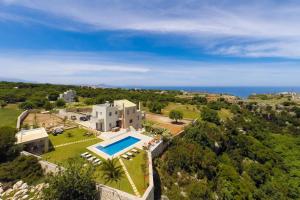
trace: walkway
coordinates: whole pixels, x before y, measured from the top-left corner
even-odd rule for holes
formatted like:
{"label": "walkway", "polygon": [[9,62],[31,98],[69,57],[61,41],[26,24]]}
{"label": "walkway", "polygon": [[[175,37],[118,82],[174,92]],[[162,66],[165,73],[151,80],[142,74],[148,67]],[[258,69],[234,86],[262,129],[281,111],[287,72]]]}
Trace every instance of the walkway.
{"label": "walkway", "polygon": [[54,146],[54,148],[65,146],[74,144],[81,143],[93,140],[97,139],[99,138],[89,138],[91,139],[87,139],[71,142],[62,144]]}
{"label": "walkway", "polygon": [[141,197],[141,196],[136,187],[128,171],[127,170],[127,169],[121,158],[119,158],[119,160],[121,164],[121,166],[122,166],[126,176],[130,183],[136,196]]}

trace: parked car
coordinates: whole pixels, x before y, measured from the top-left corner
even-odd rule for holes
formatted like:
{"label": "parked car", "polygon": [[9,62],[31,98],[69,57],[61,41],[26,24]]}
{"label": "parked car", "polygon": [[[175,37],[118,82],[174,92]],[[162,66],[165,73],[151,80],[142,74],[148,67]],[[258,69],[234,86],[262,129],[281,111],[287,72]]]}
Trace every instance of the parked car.
{"label": "parked car", "polygon": [[76,116],[72,115],[71,118],[71,120],[76,120],[77,119]]}
{"label": "parked car", "polygon": [[81,118],[80,116],[80,121],[88,121],[88,118],[86,116],[82,116]]}

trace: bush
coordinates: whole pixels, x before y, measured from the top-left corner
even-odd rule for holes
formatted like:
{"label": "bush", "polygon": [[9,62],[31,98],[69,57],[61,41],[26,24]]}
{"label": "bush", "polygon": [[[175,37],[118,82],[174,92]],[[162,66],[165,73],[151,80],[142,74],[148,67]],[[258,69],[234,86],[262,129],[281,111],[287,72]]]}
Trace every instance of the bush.
{"label": "bush", "polygon": [[1,127],[0,130],[0,164],[1,162],[5,162],[11,160],[12,160],[19,155],[19,150],[16,144],[15,144],[17,140],[15,136],[16,130],[16,129],[9,127]]}
{"label": "bush", "polygon": [[94,171],[91,165],[83,166],[84,163],[73,159],[69,160],[65,170],[61,170],[55,175],[51,175],[47,177],[46,181],[49,185],[49,187],[43,190],[44,198],[42,199],[49,200],[55,199],[58,200],[70,200],[68,199],[77,200],[87,199],[92,200],[97,199],[97,195],[96,184],[93,178],[93,173]]}
{"label": "bush", "polygon": [[65,102],[63,99],[58,99],[56,102],[56,106],[59,107],[64,107],[66,103]]}
{"label": "bush", "polygon": [[218,125],[220,124],[220,119],[218,115],[217,111],[210,109],[206,107],[204,107],[201,112],[201,116],[202,120],[214,123]]}
{"label": "bush", "polygon": [[1,165],[0,166],[0,182],[14,182],[21,179],[26,182],[30,184],[31,184],[37,181],[43,177],[43,171],[39,163],[38,162],[37,158],[36,158],[32,156],[22,156],[24,155],[17,157],[16,159],[11,162],[5,163]]}

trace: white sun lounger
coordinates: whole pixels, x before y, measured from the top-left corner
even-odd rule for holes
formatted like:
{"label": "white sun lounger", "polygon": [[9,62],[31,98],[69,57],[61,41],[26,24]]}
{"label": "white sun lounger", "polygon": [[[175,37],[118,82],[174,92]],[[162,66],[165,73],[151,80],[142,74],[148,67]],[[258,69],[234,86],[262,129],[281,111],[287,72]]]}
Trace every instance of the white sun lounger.
{"label": "white sun lounger", "polygon": [[130,158],[126,155],[124,153],[121,157],[125,159],[129,159]]}
{"label": "white sun lounger", "polygon": [[92,162],[94,163],[98,163],[96,162],[100,161],[100,159],[96,159]]}
{"label": "white sun lounger", "polygon": [[126,155],[132,157],[134,156],[132,153],[128,152],[127,151]]}
{"label": "white sun lounger", "polygon": [[84,157],[89,153],[87,152],[84,153],[83,154],[82,152],[81,157]]}
{"label": "white sun lounger", "polygon": [[92,156],[91,154],[88,154],[84,157],[87,158],[88,158]]}
{"label": "white sun lounger", "polygon": [[94,165],[98,165],[101,164],[102,161],[100,160],[96,162],[94,162]]}
{"label": "white sun lounger", "polygon": [[96,159],[96,157],[94,156],[90,158],[89,157],[88,161],[92,161]]}
{"label": "white sun lounger", "polygon": [[135,149],[130,150],[135,153],[139,153],[139,151]]}

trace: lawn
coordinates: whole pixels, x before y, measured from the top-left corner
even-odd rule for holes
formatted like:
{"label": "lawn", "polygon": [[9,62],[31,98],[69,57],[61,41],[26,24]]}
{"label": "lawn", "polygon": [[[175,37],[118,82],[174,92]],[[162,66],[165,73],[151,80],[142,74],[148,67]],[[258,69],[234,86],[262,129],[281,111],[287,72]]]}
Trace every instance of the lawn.
{"label": "lawn", "polygon": [[56,136],[55,136],[51,134],[50,133],[49,138],[53,146],[54,146],[71,142],[73,142],[87,139],[96,138],[96,137],[92,135],[90,136],[85,135],[88,131],[84,129],[74,128],[75,129],[70,129],[65,131],[61,134],[59,134]]}
{"label": "lawn", "polygon": [[101,142],[101,140],[97,138],[94,140],[89,141],[73,144],[69,145],[55,148],[54,150],[49,152],[42,155],[43,159],[44,159],[50,162],[58,164],[62,164],[66,162],[69,159],[67,158],[72,158],[80,156],[80,154],[85,152],[87,151],[86,147],[90,146],[99,142]]}
{"label": "lawn", "polygon": [[9,126],[15,128],[16,126],[18,116],[22,113],[22,110],[18,109],[16,105],[8,105],[8,106],[2,109],[1,107],[0,110],[0,127],[5,126]]}
{"label": "lawn", "polygon": [[162,110],[162,114],[165,116],[168,116],[170,111],[173,110],[178,110],[182,112],[183,114],[183,118],[188,119],[195,119],[199,117],[200,116],[200,112],[195,105],[185,104],[173,103],[169,103],[167,107],[166,107]]}
{"label": "lawn", "polygon": [[[143,194],[147,188],[149,183],[148,170],[148,161],[147,153],[144,151],[140,151],[140,153],[138,154],[131,160],[122,159],[128,171],[140,194],[143,195]],[[142,170],[144,169],[145,171]],[[145,173],[146,171],[146,175]]]}

